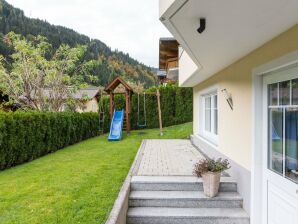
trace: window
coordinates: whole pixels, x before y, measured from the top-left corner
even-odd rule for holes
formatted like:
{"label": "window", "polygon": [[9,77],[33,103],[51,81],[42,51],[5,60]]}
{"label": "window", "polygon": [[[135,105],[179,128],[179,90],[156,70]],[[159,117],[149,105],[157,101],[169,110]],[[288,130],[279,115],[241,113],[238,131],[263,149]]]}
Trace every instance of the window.
{"label": "window", "polygon": [[268,107],[269,133],[268,140],[269,138],[268,168],[286,178],[298,183],[298,99],[298,79],[294,79],[270,84],[268,86]]}
{"label": "window", "polygon": [[208,138],[214,142],[215,141],[218,134],[218,112],[217,103],[218,99],[217,97],[217,93],[213,93],[205,95],[202,98],[202,118],[201,133],[202,133],[204,137]]}

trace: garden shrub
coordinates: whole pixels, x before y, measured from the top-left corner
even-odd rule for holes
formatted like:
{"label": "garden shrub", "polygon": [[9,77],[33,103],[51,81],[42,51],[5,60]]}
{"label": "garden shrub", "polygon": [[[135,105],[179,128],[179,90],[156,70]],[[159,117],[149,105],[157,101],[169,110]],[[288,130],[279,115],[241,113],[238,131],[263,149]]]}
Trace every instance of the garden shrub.
{"label": "garden shrub", "polygon": [[56,151],[65,147],[97,135],[98,133],[98,113],[78,113],[64,112],[60,113],[42,112],[10,112],[8,113],[0,112],[0,170],[30,161],[42,156]]}
{"label": "garden shrub", "polygon": [[[175,85],[168,85],[164,86],[158,87],[161,94],[161,101],[162,121],[164,127],[180,124],[192,121],[193,117],[193,95],[192,88],[181,88]],[[154,95],[146,95],[146,106],[147,128],[155,128],[159,127],[158,113],[157,108],[157,97]],[[137,124],[138,98],[138,96],[135,92],[132,97],[131,129],[138,129]],[[104,131],[108,132],[110,128],[109,107],[109,97],[103,97],[103,106],[105,114]],[[115,95],[115,106],[116,110],[120,110],[125,109],[125,97],[122,95]],[[144,122],[143,99],[143,94],[140,94],[140,123],[143,124]],[[157,88],[156,87],[145,90],[148,92],[156,92]]]}

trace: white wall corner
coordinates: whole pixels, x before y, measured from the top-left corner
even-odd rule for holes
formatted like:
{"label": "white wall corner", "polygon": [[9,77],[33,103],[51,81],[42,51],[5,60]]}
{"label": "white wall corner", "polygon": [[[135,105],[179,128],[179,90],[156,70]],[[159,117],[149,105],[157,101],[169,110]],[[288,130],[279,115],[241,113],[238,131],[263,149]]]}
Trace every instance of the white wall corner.
{"label": "white wall corner", "polygon": [[174,2],[176,0],[159,0],[159,17],[163,17],[162,16]]}
{"label": "white wall corner", "polygon": [[198,71],[198,67],[193,61],[187,53],[182,47],[179,47],[179,85],[182,87],[186,87],[185,84],[185,83],[188,79],[194,75],[198,75],[194,73],[197,73]]}

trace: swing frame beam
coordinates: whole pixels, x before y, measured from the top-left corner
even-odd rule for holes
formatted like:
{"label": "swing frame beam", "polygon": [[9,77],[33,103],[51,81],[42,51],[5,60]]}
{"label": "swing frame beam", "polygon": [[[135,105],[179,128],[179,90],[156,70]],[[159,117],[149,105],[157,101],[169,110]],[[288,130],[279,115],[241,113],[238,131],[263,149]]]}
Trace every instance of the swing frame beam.
{"label": "swing frame beam", "polygon": [[160,135],[163,136],[163,132],[162,119],[161,107],[160,98],[161,95],[159,90],[155,91],[157,92],[145,92],[142,94],[149,95],[155,95],[157,98],[157,105],[158,115],[159,121]]}

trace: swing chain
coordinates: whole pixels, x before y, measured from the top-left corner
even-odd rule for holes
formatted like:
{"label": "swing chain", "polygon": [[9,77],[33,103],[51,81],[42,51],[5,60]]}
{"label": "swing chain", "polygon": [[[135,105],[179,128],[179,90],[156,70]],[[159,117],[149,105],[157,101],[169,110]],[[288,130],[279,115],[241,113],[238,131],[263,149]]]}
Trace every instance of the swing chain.
{"label": "swing chain", "polygon": [[144,91],[143,96],[143,101],[144,113],[143,111],[144,117],[144,124],[140,124],[140,95],[138,92],[138,107],[137,122],[137,126],[141,128],[143,127],[147,127],[146,109],[146,94]]}

